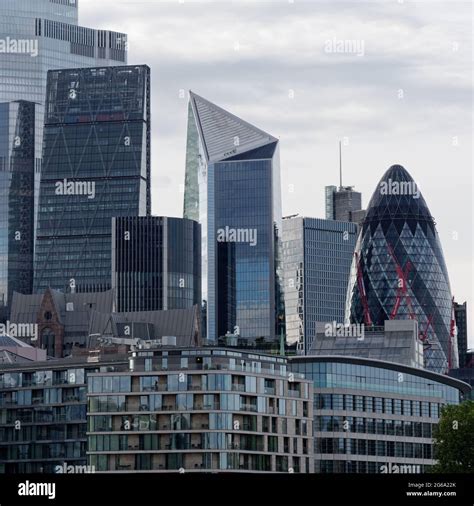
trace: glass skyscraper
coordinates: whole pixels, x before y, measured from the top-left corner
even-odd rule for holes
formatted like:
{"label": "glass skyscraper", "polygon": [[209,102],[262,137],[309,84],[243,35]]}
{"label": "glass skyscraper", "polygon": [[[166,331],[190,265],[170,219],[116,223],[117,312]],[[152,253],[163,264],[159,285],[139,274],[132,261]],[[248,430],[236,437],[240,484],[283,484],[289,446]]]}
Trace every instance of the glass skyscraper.
{"label": "glass skyscraper", "polygon": [[247,341],[274,341],[280,332],[284,317],[281,283],[281,262],[279,250],[281,246],[281,195],[278,139],[251,125],[195,94],[190,94],[184,213],[185,217],[198,220],[202,226],[202,254],[203,298],[207,304],[207,338],[213,341],[229,332]]}
{"label": "glass skyscraper", "polygon": [[343,324],[344,320],[345,299],[349,280],[350,269],[357,237],[357,225],[352,223],[312,218],[290,217],[283,220],[283,249],[284,283],[287,341],[291,344],[298,343],[298,348],[305,353],[309,351],[317,333],[316,324],[319,322]]}
{"label": "glass skyscraper", "polygon": [[111,254],[112,218],[123,216],[146,216],[151,212],[150,187],[150,69],[146,66],[111,67],[50,71],[48,77],[47,102],[44,142],[44,160],[41,181],[37,241],[35,256],[34,291],[42,291],[49,287],[61,290],[91,291],[109,289],[111,284]]}
{"label": "glass skyscraper", "polygon": [[195,305],[201,306],[201,242],[200,225],[195,221],[179,218],[146,216],[113,218],[112,231],[112,285],[116,299],[116,311],[121,312],[166,310],[191,308]]}
{"label": "glass skyscraper", "polygon": [[[127,64],[127,36],[122,33],[86,28],[78,25],[78,8],[79,0],[1,0],[0,5],[0,102],[10,102],[20,100],[30,101],[37,104],[36,115],[36,140],[40,154],[42,150],[45,96],[46,92],[47,71],[53,69],[102,66]],[[37,164],[36,170],[35,213],[37,211],[39,184],[41,165]]]}
{"label": "glass skyscraper", "polygon": [[31,102],[18,101],[0,104],[0,270],[0,320],[8,319],[8,311],[14,290],[20,293],[31,293],[33,281],[34,217],[34,183],[35,169],[39,163],[41,155],[35,133],[35,118],[37,105]]}
{"label": "glass skyscraper", "polygon": [[467,320],[467,301],[462,304],[454,302],[455,319],[457,330],[458,351],[459,361],[459,367],[462,368],[468,366],[468,343]]}
{"label": "glass skyscraper", "polygon": [[92,29],[78,26],[78,0],[2,0],[0,6],[0,102],[19,100],[26,100],[39,103],[37,125],[42,129],[46,87],[47,71],[53,69],[118,64],[125,64],[127,60],[127,36],[121,33]]}
{"label": "glass skyscraper", "polygon": [[384,174],[371,199],[358,241],[352,267],[351,280],[348,290],[346,313],[347,321],[369,325],[382,326],[385,320],[396,319],[414,319],[418,321],[420,336],[425,348],[425,367],[435,372],[446,373],[450,361],[452,367],[456,367],[457,359],[455,336],[452,336],[452,299],[447,269],[434,220],[418,187],[406,169],[395,164]]}

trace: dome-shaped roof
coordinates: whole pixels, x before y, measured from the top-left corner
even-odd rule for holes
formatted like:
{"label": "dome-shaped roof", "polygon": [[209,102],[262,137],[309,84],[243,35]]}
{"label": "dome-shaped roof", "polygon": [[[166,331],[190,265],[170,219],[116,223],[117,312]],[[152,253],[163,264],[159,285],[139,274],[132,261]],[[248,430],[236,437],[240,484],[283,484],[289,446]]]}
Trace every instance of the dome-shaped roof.
{"label": "dome-shaped roof", "polygon": [[407,170],[402,165],[392,165],[385,173],[378,184],[370,201],[365,222],[368,223],[375,221],[390,220],[399,219],[403,220],[410,219],[433,222],[433,218],[430,213],[423,196],[417,184]]}

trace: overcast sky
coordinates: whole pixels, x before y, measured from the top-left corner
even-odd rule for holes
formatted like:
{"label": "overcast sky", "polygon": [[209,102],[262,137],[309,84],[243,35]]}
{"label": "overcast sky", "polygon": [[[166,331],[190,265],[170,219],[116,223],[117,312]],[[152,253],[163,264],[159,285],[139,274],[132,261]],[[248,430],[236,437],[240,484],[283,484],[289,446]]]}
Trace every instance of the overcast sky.
{"label": "overcast sky", "polygon": [[187,111],[187,93],[190,89],[281,139],[283,213],[324,218],[324,185],[338,184],[338,141],[344,138],[344,184],[353,185],[363,193],[363,206],[367,205],[380,178],[389,166],[401,163],[415,178],[436,221],[448,266],[453,293],[459,302],[468,301],[471,337],[470,346],[474,347],[473,205],[472,122],[472,8],[471,1],[392,0],[367,2],[328,0],[212,1],[172,0],[80,0],[80,24],[126,32],[129,36],[131,64],[148,64],[152,69],[152,184],[153,214],[182,217]]}

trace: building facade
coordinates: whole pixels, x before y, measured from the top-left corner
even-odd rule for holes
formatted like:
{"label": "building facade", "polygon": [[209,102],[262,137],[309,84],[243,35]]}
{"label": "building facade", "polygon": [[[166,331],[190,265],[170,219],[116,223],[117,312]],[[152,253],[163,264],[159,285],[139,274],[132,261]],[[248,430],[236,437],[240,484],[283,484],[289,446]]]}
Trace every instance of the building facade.
{"label": "building facade", "polygon": [[202,261],[203,297],[207,305],[207,338],[214,342],[228,332],[248,340],[275,341],[283,330],[284,312],[281,277],[281,194],[278,139],[245,122],[192,92],[190,98],[186,168],[184,217],[200,221],[202,228]]}
{"label": "building facade", "polygon": [[350,269],[357,237],[357,226],[353,223],[302,217],[291,217],[283,220],[283,253],[286,326],[287,341],[292,344],[297,342],[301,351],[306,352],[310,349],[315,338],[317,322],[343,323],[345,314],[345,301],[349,279]]}
{"label": "building facade", "polygon": [[316,323],[316,337],[313,341],[311,348],[307,351],[307,355],[338,355],[360,357],[391,362],[415,368],[424,368],[424,362],[423,345],[419,338],[419,328],[416,320],[387,320],[383,327],[370,326],[365,328],[364,324],[357,325],[335,325],[331,323]]}
{"label": "building facade", "polygon": [[460,304],[455,302],[454,305],[455,318],[457,331],[457,338],[459,358],[459,368],[468,367],[468,339],[467,328],[468,330],[467,321],[467,302]]}
{"label": "building facade", "polygon": [[330,186],[326,186],[325,191],[326,217],[327,220],[332,220],[348,222],[357,222],[358,215],[354,213],[362,211],[362,194],[355,191],[353,187],[347,186],[342,187]]}
{"label": "building facade", "polygon": [[18,101],[7,103],[0,103],[0,258],[0,321],[4,321],[8,318],[14,290],[21,293],[31,293],[33,286],[34,224],[34,205],[35,171],[40,164],[41,154],[35,128],[37,105],[31,102]]}
{"label": "building facade", "polygon": [[469,385],[449,377],[431,372],[382,361],[350,357],[322,356],[290,358],[289,369],[304,375],[314,383],[314,399],[315,473],[379,473],[383,474],[400,473],[425,473],[436,463],[433,449],[433,429],[438,423],[442,407],[448,404],[459,404],[470,391]]}
{"label": "building facade", "polygon": [[[10,366],[2,365],[0,369],[0,473],[15,474],[82,472],[87,463],[86,447],[87,443],[87,375],[100,369],[99,365],[84,361],[60,360],[52,362],[36,362]],[[100,364],[112,370],[126,367],[127,361],[126,356],[109,362],[104,361]]]}
{"label": "building facade", "polygon": [[435,222],[417,185],[405,168],[396,165],[389,168],[380,181],[371,199],[358,241],[351,270],[351,279],[348,291],[346,310],[346,320],[355,323],[380,326],[388,319],[416,319],[419,325],[420,337],[425,347],[425,367],[435,372],[446,373],[450,361],[451,367],[456,368],[457,360],[455,337],[452,333],[452,299],[448,274]]}
{"label": "building facade", "polygon": [[88,404],[88,464],[100,472],[258,472],[305,473],[312,472],[312,384],[295,373],[288,373],[286,359],[223,349],[137,351],[131,359],[129,372],[117,374],[101,373],[89,375]]}
{"label": "building facade", "polygon": [[[47,76],[47,70],[76,67],[90,67],[126,64],[128,50],[127,35],[117,32],[87,28],[78,25],[78,12],[79,0],[2,0],[0,7],[0,39],[3,49],[0,53],[0,102],[9,102],[21,100],[35,102],[36,106],[35,122],[36,126],[35,136],[41,159]],[[36,163],[36,195],[35,214],[37,210],[41,165]]]}
{"label": "building facade", "polygon": [[192,220],[176,218],[146,216],[148,217],[125,217],[112,219],[112,287],[115,293],[116,303],[116,311],[120,312],[183,309],[201,305],[201,240],[200,225]]}
{"label": "building facade", "polygon": [[145,216],[151,213],[150,180],[150,69],[145,65],[50,71],[48,77],[47,114],[45,121],[44,163],[41,178],[39,218],[35,259],[34,291],[41,291],[49,287],[61,290],[93,291],[109,289],[111,284],[111,260],[112,218],[123,216]]}

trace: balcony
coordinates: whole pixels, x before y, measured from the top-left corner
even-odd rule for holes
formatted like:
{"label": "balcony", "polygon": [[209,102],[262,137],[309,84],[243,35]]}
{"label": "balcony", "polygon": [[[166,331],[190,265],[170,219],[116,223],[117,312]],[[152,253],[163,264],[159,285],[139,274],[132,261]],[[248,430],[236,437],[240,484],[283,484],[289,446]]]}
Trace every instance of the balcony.
{"label": "balcony", "polygon": [[252,404],[241,404],[240,409],[240,411],[246,411],[253,412],[257,412],[257,406]]}

